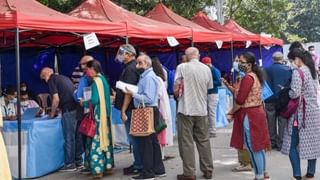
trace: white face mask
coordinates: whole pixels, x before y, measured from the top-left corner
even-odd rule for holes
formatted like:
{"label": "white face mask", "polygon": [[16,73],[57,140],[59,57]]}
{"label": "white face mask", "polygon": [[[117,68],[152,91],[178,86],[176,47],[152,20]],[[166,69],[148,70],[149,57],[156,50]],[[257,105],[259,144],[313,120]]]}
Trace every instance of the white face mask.
{"label": "white face mask", "polygon": [[311,50],[313,51],[310,51],[311,56],[312,55],[316,55],[316,54],[315,50]]}
{"label": "white face mask", "polygon": [[239,62],[235,61],[233,63],[233,69],[238,72],[240,72],[239,67]]}
{"label": "white face mask", "polygon": [[28,101],[21,101],[21,106],[26,107],[28,106]]}

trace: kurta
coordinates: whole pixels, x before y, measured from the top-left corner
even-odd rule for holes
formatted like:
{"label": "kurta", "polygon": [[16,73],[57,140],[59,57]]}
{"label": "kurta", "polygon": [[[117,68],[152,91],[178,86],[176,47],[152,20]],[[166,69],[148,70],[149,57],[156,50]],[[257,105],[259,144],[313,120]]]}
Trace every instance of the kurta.
{"label": "kurta", "polygon": [[96,124],[96,134],[91,140],[87,142],[86,151],[86,159],[85,166],[90,169],[92,174],[99,174],[103,173],[107,170],[112,169],[114,161],[113,156],[113,152],[112,139],[110,115],[111,115],[110,95],[110,91],[109,86],[106,80],[103,76],[99,74],[97,78],[100,78],[102,81],[105,101],[106,105],[107,121],[107,128],[109,133],[107,134],[109,141],[109,143],[106,150],[101,149],[100,133],[99,129],[101,120],[100,115],[100,96],[96,82],[94,81],[91,87],[92,93],[91,98],[91,102],[94,108],[94,117]]}
{"label": "kurta", "polygon": [[[247,115],[249,120],[250,132],[252,145],[254,151],[258,151],[266,149],[270,146],[270,142],[268,129],[267,122],[266,114],[262,105],[261,104],[262,100],[261,99],[261,86],[257,79],[258,78],[254,77],[256,75],[248,74],[244,76],[240,83],[240,87],[236,97],[236,101],[238,105],[252,104],[252,102],[247,103],[248,99],[255,100],[257,105],[250,107],[241,107],[234,115],[234,125],[231,140],[231,147],[238,149],[243,149],[244,141],[243,124],[245,116]],[[259,83],[259,85],[255,88],[257,92],[253,92],[253,88],[255,83]],[[251,95],[255,95],[255,97],[250,97]]]}
{"label": "kurta", "polygon": [[[1,131],[0,133],[0,179],[3,180],[11,180],[12,178],[9,165],[6,149],[3,139]],[[3,127],[3,122],[2,113],[0,110],[0,128]]]}
{"label": "kurta", "polygon": [[160,77],[158,77],[159,85],[159,110],[162,117],[165,121],[167,125],[167,128],[163,130],[163,131],[159,133],[158,138],[159,142],[161,146],[172,146],[173,144],[173,136],[172,123],[172,119],[170,105],[169,98],[165,85],[163,81]]}
{"label": "kurta", "polygon": [[[303,95],[306,103],[305,112],[305,121],[303,124],[303,105],[301,102],[298,108],[299,140],[298,150],[301,159],[315,159],[320,157],[320,110],[319,106],[317,102],[317,89],[319,84],[318,79],[314,80],[311,75],[310,70],[305,66],[300,68],[304,75],[304,83],[302,86],[302,79],[301,79],[298,71],[294,70],[292,77],[291,84],[291,89],[289,92],[289,96],[293,99]],[[284,135],[282,149],[282,153],[288,155],[290,150],[292,130],[294,117],[292,117],[288,120],[288,124],[284,131]]]}

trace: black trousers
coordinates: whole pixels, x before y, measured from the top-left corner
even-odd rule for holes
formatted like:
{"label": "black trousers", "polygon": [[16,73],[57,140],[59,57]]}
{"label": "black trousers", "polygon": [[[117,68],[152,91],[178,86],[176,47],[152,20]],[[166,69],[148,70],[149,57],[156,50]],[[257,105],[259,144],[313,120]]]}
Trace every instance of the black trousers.
{"label": "black trousers", "polygon": [[77,121],[76,138],[76,155],[75,160],[77,164],[81,164],[83,161],[82,155],[83,155],[85,149],[86,141],[86,137],[78,131],[80,125],[84,116],[84,108],[78,104],[77,105],[77,116],[76,114]]}
{"label": "black trousers", "polygon": [[[161,174],[165,173],[165,168],[162,159],[161,151],[159,142],[158,141],[157,135],[158,134],[154,133],[150,135],[143,137],[139,137],[140,139],[140,151],[142,159],[143,165],[142,173],[147,176],[153,176],[156,174]],[[158,108],[154,107],[154,115],[155,125],[160,117],[160,116]]]}

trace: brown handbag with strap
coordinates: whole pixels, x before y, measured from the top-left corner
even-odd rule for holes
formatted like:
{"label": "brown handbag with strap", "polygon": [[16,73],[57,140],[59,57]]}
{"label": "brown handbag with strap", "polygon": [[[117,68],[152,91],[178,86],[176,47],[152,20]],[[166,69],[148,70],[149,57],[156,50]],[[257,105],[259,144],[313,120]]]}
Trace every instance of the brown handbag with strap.
{"label": "brown handbag with strap", "polygon": [[154,115],[153,108],[151,107],[145,107],[144,101],[142,97],[142,107],[140,102],[138,109],[132,109],[131,123],[130,130],[130,134],[133,136],[139,136],[143,137],[144,136],[148,136],[151,134],[155,133],[154,122]]}

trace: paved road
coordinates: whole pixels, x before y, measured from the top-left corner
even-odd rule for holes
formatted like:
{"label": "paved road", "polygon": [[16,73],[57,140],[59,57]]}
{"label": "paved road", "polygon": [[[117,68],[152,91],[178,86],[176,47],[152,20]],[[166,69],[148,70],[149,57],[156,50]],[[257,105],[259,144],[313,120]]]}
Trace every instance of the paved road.
{"label": "paved road", "polygon": [[[237,165],[237,152],[233,149],[229,148],[229,146],[231,131],[230,126],[229,128],[223,129],[218,130],[218,134],[217,138],[210,139],[211,141],[213,156],[215,169],[214,170],[214,175],[213,179],[218,180],[253,180],[253,172],[237,173],[231,172],[231,168]],[[290,167],[289,158],[276,151],[272,151],[267,154],[267,168],[272,180],[290,180],[292,172]],[[175,180],[177,173],[182,173],[182,164],[178,152],[177,141],[174,146],[167,149],[166,154],[171,156],[175,156],[175,158],[171,160],[165,161],[165,165],[167,173],[167,176],[163,178],[158,178],[165,180]],[[122,176],[122,169],[127,166],[131,164],[131,154],[127,151],[115,155],[115,161],[116,167],[113,175],[104,177],[104,180],[110,179],[115,180],[130,180],[131,178],[127,176]],[[90,179],[90,176],[82,175],[75,172],[69,173],[63,173],[57,172],[39,179],[44,180],[83,180]],[[197,164],[197,179],[201,179],[202,174],[199,169]],[[302,163],[302,172],[305,173],[306,169],[306,163],[304,160]],[[320,169],[318,165],[317,171],[319,172]],[[320,180],[318,176],[317,180]]]}

